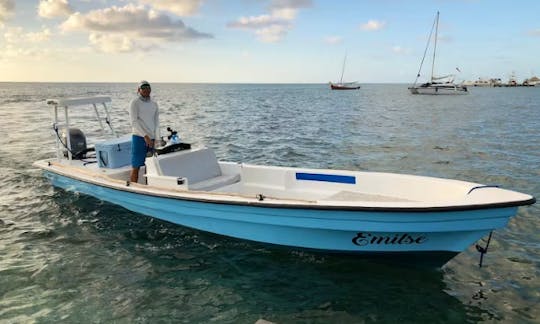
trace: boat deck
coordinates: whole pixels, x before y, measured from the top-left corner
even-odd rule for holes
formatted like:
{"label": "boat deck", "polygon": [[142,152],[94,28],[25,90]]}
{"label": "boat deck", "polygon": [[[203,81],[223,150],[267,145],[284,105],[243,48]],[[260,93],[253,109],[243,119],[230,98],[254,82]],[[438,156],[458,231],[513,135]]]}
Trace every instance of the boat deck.
{"label": "boat deck", "polygon": [[[414,202],[415,200],[408,199],[388,195],[374,194],[356,191],[338,189],[332,190],[328,188],[307,190],[304,188],[288,188],[285,186],[270,186],[260,183],[246,182],[241,175],[235,183],[225,185],[206,191],[210,192],[230,194],[250,196],[261,194],[265,196],[280,199],[296,199],[310,201],[331,201],[342,202],[353,201],[376,202]],[[128,181],[130,176],[131,168],[129,165],[117,168],[100,168],[97,163],[88,163],[88,161],[74,160],[70,163],[62,163],[71,167],[78,169],[87,174],[93,174],[101,176],[105,176],[117,180]],[[146,171],[144,166],[140,168],[139,180],[139,184],[146,185]],[[237,165],[242,168],[241,164]]]}
{"label": "boat deck", "polygon": [[412,200],[402,198],[372,194],[363,193],[350,191],[340,191],[326,198],[325,200],[340,201],[362,201],[383,202],[412,202]]}
{"label": "boat deck", "polygon": [[[255,199],[266,202],[329,206],[370,206],[376,208],[418,208],[479,205],[485,205],[513,200],[533,201],[530,196],[463,181],[411,175],[357,171],[312,169],[256,165],[241,163],[219,161],[210,148],[199,148],[160,155],[147,158],[145,167],[140,168],[138,190],[149,191],[191,197],[201,197],[205,199],[249,201]],[[82,160],[64,161],[58,163],[69,169],[70,174],[80,174],[89,179],[101,178],[101,181],[122,182],[128,185],[131,169],[130,165],[114,168],[102,168],[91,159]]]}

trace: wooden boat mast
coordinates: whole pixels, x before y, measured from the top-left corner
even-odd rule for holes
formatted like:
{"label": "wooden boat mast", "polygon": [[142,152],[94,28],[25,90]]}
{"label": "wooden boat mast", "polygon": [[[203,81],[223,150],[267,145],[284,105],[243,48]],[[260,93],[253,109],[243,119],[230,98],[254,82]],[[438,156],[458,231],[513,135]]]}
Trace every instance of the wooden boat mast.
{"label": "wooden boat mast", "polygon": [[343,79],[345,66],[347,55],[345,55],[343,62],[341,75],[340,80],[340,84],[343,84]]}

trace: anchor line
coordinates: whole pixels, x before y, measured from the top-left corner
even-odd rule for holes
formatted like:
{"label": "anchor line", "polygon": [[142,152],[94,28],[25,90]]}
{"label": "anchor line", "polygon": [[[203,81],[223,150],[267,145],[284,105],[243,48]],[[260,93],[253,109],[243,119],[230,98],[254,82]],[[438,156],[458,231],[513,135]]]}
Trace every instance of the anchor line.
{"label": "anchor line", "polygon": [[493,231],[490,231],[485,247],[483,247],[479,244],[477,243],[475,247],[476,247],[477,251],[480,252],[480,258],[479,265],[480,269],[482,267],[484,255],[487,254],[490,242],[492,237]]}

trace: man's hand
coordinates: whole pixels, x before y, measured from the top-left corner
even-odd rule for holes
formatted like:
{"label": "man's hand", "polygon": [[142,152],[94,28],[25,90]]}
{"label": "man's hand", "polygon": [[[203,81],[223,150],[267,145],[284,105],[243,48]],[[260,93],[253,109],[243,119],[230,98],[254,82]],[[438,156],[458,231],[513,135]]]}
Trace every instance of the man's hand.
{"label": "man's hand", "polygon": [[144,138],[145,141],[147,146],[151,148],[154,147],[154,140],[153,140],[147,135],[145,135]]}

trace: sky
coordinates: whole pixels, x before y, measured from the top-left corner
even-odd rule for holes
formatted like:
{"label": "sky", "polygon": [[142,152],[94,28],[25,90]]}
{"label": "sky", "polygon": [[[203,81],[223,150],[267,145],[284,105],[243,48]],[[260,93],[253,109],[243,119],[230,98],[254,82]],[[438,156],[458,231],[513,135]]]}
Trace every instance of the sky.
{"label": "sky", "polygon": [[[249,0],[0,0],[0,82],[136,82],[141,79],[157,82],[252,83],[321,83],[339,81],[345,56],[344,81],[358,81],[362,83],[412,83],[416,77],[436,12],[440,12],[435,75],[456,73],[456,81],[483,78],[500,78],[506,81],[513,75],[520,81],[533,76],[540,76],[540,0],[506,1],[490,0]],[[422,78],[431,74],[431,53],[421,71]]]}

